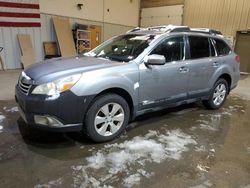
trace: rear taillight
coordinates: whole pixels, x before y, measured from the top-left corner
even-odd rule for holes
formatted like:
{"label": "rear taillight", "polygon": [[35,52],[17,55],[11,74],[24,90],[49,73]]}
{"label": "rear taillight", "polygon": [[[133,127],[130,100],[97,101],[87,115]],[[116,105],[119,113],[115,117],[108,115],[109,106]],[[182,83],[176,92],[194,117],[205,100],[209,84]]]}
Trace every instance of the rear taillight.
{"label": "rear taillight", "polygon": [[241,56],[237,55],[236,54],[235,59],[239,64],[240,62],[240,57]]}

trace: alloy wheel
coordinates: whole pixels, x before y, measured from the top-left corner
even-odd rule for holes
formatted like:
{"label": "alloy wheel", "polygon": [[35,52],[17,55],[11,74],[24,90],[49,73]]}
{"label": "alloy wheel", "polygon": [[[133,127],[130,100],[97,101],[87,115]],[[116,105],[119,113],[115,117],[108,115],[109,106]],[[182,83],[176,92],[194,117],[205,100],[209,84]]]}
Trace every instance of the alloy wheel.
{"label": "alloy wheel", "polygon": [[121,127],[124,121],[125,117],[125,115],[124,110],[120,104],[116,103],[110,103],[106,104],[100,108],[95,117],[94,122],[95,130],[102,136],[110,136],[116,133]]}
{"label": "alloy wheel", "polygon": [[226,87],[224,83],[220,83],[215,89],[214,91],[213,98],[213,103],[217,106],[221,105],[223,102],[226,96],[226,91],[227,93]]}

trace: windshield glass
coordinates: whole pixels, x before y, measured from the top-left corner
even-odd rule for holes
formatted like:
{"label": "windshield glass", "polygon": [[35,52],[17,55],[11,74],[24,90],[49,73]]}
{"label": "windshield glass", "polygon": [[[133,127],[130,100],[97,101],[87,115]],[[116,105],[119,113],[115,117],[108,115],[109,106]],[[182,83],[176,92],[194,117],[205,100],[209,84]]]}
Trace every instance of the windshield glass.
{"label": "windshield glass", "polygon": [[136,58],[139,54],[143,52],[144,49],[148,47],[149,43],[154,39],[154,35],[143,35],[133,34],[130,34],[126,35],[122,35],[111,39],[101,45],[93,50],[89,52],[84,54],[84,55],[88,56],[104,58],[116,61],[125,62],[131,61],[132,60]]}

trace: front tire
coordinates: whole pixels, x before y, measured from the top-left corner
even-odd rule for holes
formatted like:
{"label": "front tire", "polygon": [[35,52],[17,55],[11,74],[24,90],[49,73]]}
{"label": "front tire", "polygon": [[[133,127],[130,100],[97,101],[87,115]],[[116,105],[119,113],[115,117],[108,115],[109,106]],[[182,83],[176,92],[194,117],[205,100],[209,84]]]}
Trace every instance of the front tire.
{"label": "front tire", "polygon": [[205,107],[207,107],[209,109],[219,109],[224,103],[229,92],[228,84],[226,80],[221,78],[215,84],[208,100],[206,100],[202,101]]}
{"label": "front tire", "polygon": [[92,140],[96,142],[104,142],[109,141],[119,136],[123,132],[127,125],[129,120],[129,116],[130,112],[129,107],[125,99],[118,95],[114,94],[106,94],[101,96],[97,97],[90,107],[86,115],[85,124],[85,128],[87,136]]}

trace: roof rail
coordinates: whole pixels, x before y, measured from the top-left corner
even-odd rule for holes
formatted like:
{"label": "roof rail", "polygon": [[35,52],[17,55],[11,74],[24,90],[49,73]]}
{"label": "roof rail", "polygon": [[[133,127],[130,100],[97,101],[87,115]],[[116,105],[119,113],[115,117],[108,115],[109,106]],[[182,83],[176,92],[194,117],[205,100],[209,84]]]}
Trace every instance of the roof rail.
{"label": "roof rail", "polygon": [[190,31],[190,28],[186,26],[177,26],[171,25],[168,25],[164,26],[159,26],[146,28],[149,30],[156,30],[166,32],[186,32]]}
{"label": "roof rail", "polygon": [[206,28],[191,28],[190,31],[193,32],[203,33],[217,35],[221,35],[222,36],[223,35],[220,31],[212,29]]}
{"label": "roof rail", "polygon": [[137,28],[134,28],[130,30],[129,30],[125,33],[128,33],[138,31],[143,29],[139,27],[135,27]]}
{"label": "roof rail", "polygon": [[172,29],[170,32],[190,32],[190,28],[186,26],[181,26],[183,27],[177,27]]}
{"label": "roof rail", "polygon": [[155,31],[168,33],[175,32],[191,32],[202,33],[216,35],[223,36],[223,35],[220,31],[212,29],[206,28],[190,28],[187,26],[180,26],[168,25],[165,25],[161,26],[156,26],[152,27],[144,28],[137,27],[126,32],[129,33],[139,31]]}
{"label": "roof rail", "polygon": [[146,31],[145,30],[161,31],[162,32],[189,32],[190,30],[190,28],[186,26],[180,26],[168,25],[165,25],[161,26],[156,26],[152,27],[144,28],[137,27],[132,29],[128,31],[127,32],[127,33],[134,32],[142,30]]}

